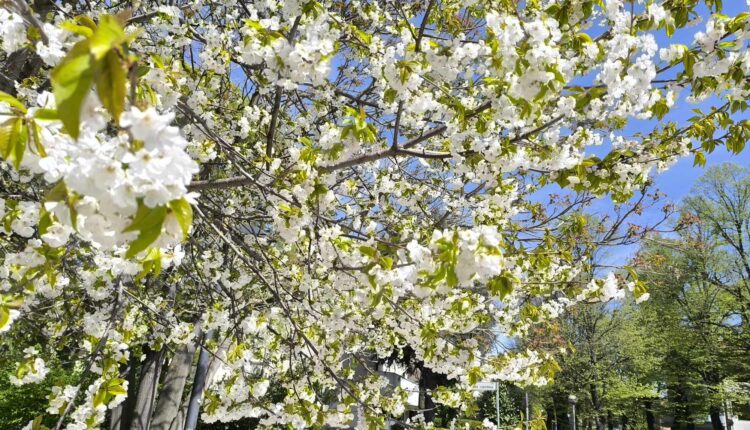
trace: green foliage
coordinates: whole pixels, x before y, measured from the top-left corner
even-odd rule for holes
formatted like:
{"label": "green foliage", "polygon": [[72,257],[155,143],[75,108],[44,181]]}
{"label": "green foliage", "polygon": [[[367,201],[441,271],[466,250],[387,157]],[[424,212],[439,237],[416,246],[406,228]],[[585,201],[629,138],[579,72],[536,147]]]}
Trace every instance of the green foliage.
{"label": "green foliage", "polygon": [[[126,83],[124,65],[121,58],[125,52],[123,46],[133,36],[126,36],[121,24],[116,18],[109,15],[101,15],[99,23],[90,36],[74,45],[59,65],[52,71],[50,79],[57,103],[59,117],[68,133],[74,138],[78,137],[80,130],[81,111],[84,100],[93,84],[96,84],[97,93],[102,103],[112,116],[117,121],[124,108]],[[89,26],[78,26],[81,30],[79,34],[88,35]]]}
{"label": "green foliage", "polygon": [[88,41],[81,41],[70,50],[62,63],[53,70],[50,78],[55,96],[60,118],[66,130],[73,138],[77,138],[79,134],[79,127],[82,104],[90,88],[93,78],[92,62]]}
{"label": "green foliage", "polygon": [[[500,421],[499,425],[503,427],[512,427],[518,425],[523,419],[523,392],[517,387],[507,384],[502,384],[499,391],[500,417]],[[486,418],[497,425],[496,402],[496,392],[483,392],[477,400],[478,409],[475,418],[481,422]]]}
{"label": "green foliage", "polygon": [[187,239],[190,227],[192,225],[193,215],[192,207],[188,201],[184,198],[176,200],[169,203],[169,207],[177,219],[182,229],[184,238]]}
{"label": "green foliage", "polygon": [[23,360],[23,353],[21,345],[28,345],[28,342],[22,342],[6,333],[0,343],[0,429],[19,429],[25,426],[34,417],[46,417],[39,423],[49,427],[55,426],[55,417],[45,412],[48,406],[47,397],[53,385],[77,385],[78,376],[77,372],[64,368],[61,361],[57,359],[45,360],[50,370],[44,381],[37,384],[29,384],[18,387],[11,384],[9,380],[10,375],[16,374],[16,363]]}
{"label": "green foliage", "polygon": [[[747,328],[749,300],[746,295],[750,270],[746,253],[750,238],[745,222],[750,218],[750,171],[734,164],[709,168],[684,202],[676,234],[650,237],[643,245],[628,269],[628,278],[635,281],[634,296],[639,297],[648,292],[650,299],[638,304],[631,298],[612,305],[582,304],[572,308],[560,322],[558,339],[550,329],[538,335],[549,350],[564,347],[568,351],[557,358],[562,368],[554,384],[538,391],[548,409],[559,417],[560,429],[571,428],[565,416],[569,408],[567,396],[574,393],[578,398],[577,413],[582,422],[615,420],[613,426],[626,419],[629,427],[646,428],[644,405],[648,405],[655,416],[671,416],[681,423],[701,424],[710,413],[721,413],[726,398],[743,405],[748,399],[747,379],[750,342]],[[716,113],[713,118],[719,123],[725,123],[724,115]],[[697,164],[705,163],[705,158],[696,156]],[[707,116],[699,112],[698,122]]]}
{"label": "green foliage", "polygon": [[132,257],[147,249],[149,245],[155,241],[161,232],[162,226],[167,214],[167,208],[164,206],[158,206],[154,208],[147,207],[143,202],[139,202],[138,210],[132,224],[127,227],[123,232],[138,231],[139,235],[131,244],[126,254],[128,258]]}
{"label": "green foliage", "polygon": [[28,130],[21,117],[11,117],[0,125],[0,154],[5,159],[13,163],[14,167],[18,169],[24,154],[28,137]]}

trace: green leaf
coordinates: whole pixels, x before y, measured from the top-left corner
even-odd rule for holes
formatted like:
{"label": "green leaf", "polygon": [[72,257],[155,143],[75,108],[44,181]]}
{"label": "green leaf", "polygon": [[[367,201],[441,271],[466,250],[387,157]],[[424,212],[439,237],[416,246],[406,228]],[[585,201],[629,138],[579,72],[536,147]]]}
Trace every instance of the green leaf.
{"label": "green leaf", "polygon": [[108,390],[108,394],[113,395],[111,396],[120,395],[126,396],[127,394],[127,390],[122,386],[117,386],[113,387],[109,387]]}
{"label": "green leaf", "polygon": [[114,16],[108,15],[102,15],[99,19],[99,23],[90,40],[90,50],[96,60],[102,59],[115,47],[125,42],[126,38],[125,32]]}
{"label": "green leaf", "polygon": [[666,26],[665,30],[668,37],[670,38],[674,35],[675,29],[676,29],[674,24],[670,23],[667,23]]}
{"label": "green leaf", "polygon": [[391,270],[393,266],[393,259],[389,257],[381,257],[380,262],[381,267],[382,267],[387,270]]}
{"label": "green leaf", "polygon": [[10,313],[6,306],[0,306],[0,329],[2,329],[9,323],[10,319]]}
{"label": "green leaf", "polygon": [[162,226],[168,210],[165,206],[161,206],[154,208],[149,208],[140,203],[136,216],[132,224],[122,232],[137,231],[141,232],[138,236],[131,244],[126,254],[126,258],[130,258],[147,249],[160,235]]}
{"label": "green leaf", "polygon": [[100,388],[95,395],[93,401],[94,407],[98,407],[100,405],[104,404],[106,401],[107,394],[107,390],[103,388]]}
{"label": "green leaf", "polygon": [[377,257],[377,251],[373,248],[369,246],[364,245],[359,247],[359,250],[362,254],[374,259],[375,258]]}
{"label": "green leaf", "polygon": [[188,201],[184,198],[178,200],[174,200],[169,203],[170,208],[177,219],[183,231],[183,239],[187,238],[193,218],[193,212],[192,207]]}
{"label": "green leaf", "polygon": [[683,63],[685,72],[688,76],[692,78],[693,74],[693,67],[696,61],[695,57],[690,50],[685,50],[683,57]]}
{"label": "green leaf", "polygon": [[37,416],[33,421],[32,425],[31,430],[49,430],[48,426],[43,425],[43,417],[41,416]]}
{"label": "green leaf", "polygon": [[33,139],[34,147],[38,156],[42,157],[46,157],[46,151],[42,142],[41,133],[41,129],[39,125],[34,121],[31,125],[31,135]]}
{"label": "green leaf", "polygon": [[455,266],[451,265],[449,265],[446,269],[446,282],[449,287],[453,288],[457,286],[458,286],[459,282],[457,275],[455,271]]}
{"label": "green leaf", "polygon": [[75,34],[88,38],[92,36],[94,32],[90,27],[78,24],[71,21],[64,21],[60,26],[64,29],[69,31]]}
{"label": "green leaf", "polygon": [[45,196],[45,201],[51,201],[49,202],[59,201],[63,201],[67,199],[68,194],[66,186],[63,181],[60,181],[48,191]]}
{"label": "green leaf", "polygon": [[13,164],[16,170],[19,170],[26,148],[28,139],[28,129],[20,118],[16,125],[18,133],[14,143],[10,146],[8,155],[6,159]]}
{"label": "green leaf", "polygon": [[127,391],[123,385],[125,380],[121,378],[114,378],[109,380],[107,384],[107,393],[113,396],[118,395],[127,395]]}
{"label": "green leaf", "polygon": [[57,110],[51,109],[40,109],[34,112],[34,119],[45,121],[60,120],[60,117]]}
{"label": "green leaf", "polygon": [[639,298],[648,293],[648,289],[647,288],[642,282],[638,281],[635,282],[634,293],[635,298]]}
{"label": "green leaf", "polygon": [[51,73],[51,82],[57,105],[59,116],[66,130],[71,137],[77,139],[79,135],[80,115],[82,104],[91,87],[93,76],[93,64],[88,41],[81,41],[74,46],[63,60]]}
{"label": "green leaf", "polygon": [[19,117],[14,117],[0,125],[0,155],[9,162],[13,163],[14,167],[18,170],[24,154],[28,137],[28,131],[24,124],[23,119]]}
{"label": "green leaf", "polygon": [[97,61],[94,76],[98,96],[104,106],[110,113],[115,122],[119,121],[120,114],[123,112],[124,108],[126,92],[126,74],[118,54],[114,50],[110,50],[105,57]]}
{"label": "green leaf", "polygon": [[79,15],[74,18],[75,23],[79,25],[87,27],[91,30],[92,30],[92,35],[94,30],[96,30],[96,24],[90,17],[83,15]]}
{"label": "green leaf", "polygon": [[148,275],[152,273],[157,277],[161,272],[162,267],[161,264],[161,250],[158,248],[152,248],[145,257],[142,261],[143,270],[136,276],[135,281],[136,283]]}
{"label": "green leaf", "polygon": [[46,209],[43,204],[41,206],[38,226],[39,234],[44,235],[47,231],[49,227],[53,224],[53,214]]}
{"label": "green leaf", "polygon": [[490,280],[487,285],[490,293],[498,297],[502,300],[509,294],[513,291],[513,282],[510,275],[504,273],[504,274],[495,277]]}
{"label": "green leaf", "polygon": [[17,137],[16,138],[17,129],[17,125],[21,119],[16,117],[13,117],[0,124],[0,156],[6,158],[10,150],[10,148]]}
{"label": "green leaf", "polygon": [[702,152],[696,152],[695,155],[693,166],[698,166],[705,167],[706,162],[706,158],[704,153]]}
{"label": "green leaf", "polygon": [[586,33],[581,32],[576,34],[576,38],[582,42],[583,43],[590,44],[588,43],[593,43],[593,38],[592,40],[591,36]]}
{"label": "green leaf", "polygon": [[11,95],[4,92],[0,91],[0,103],[5,103],[9,104],[13,108],[17,109],[23,113],[26,113],[26,107],[17,99]]}

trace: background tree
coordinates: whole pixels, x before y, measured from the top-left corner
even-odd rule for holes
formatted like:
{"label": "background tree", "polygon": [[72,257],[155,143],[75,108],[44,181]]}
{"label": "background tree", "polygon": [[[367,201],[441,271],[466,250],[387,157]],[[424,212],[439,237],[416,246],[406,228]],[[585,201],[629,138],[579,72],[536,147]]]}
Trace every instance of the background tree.
{"label": "background tree", "polygon": [[[695,427],[709,415],[713,427],[718,430],[723,427],[720,416],[726,412],[728,399],[733,398],[740,407],[747,399],[747,352],[744,346],[745,327],[740,315],[745,307],[742,279],[743,256],[737,250],[742,242],[736,239],[737,249],[728,242],[729,233],[716,231],[718,219],[736,228],[736,220],[744,216],[741,210],[747,172],[733,165],[722,165],[708,170],[685,200],[674,233],[654,233],[643,243],[631,265],[649,292],[649,299],[640,303],[626,297],[606,304],[581,303],[570,309],[555,332],[542,331],[529,339],[540,339],[539,347],[548,349],[565,348],[567,352],[558,359],[561,369],[554,383],[540,391],[541,400],[559,417],[568,412],[567,395],[573,393],[579,398],[579,415],[587,425],[602,427],[616,425],[653,429],[661,418],[674,429]],[[709,206],[708,201],[723,202],[724,206]],[[560,421],[566,429],[567,421]]]}

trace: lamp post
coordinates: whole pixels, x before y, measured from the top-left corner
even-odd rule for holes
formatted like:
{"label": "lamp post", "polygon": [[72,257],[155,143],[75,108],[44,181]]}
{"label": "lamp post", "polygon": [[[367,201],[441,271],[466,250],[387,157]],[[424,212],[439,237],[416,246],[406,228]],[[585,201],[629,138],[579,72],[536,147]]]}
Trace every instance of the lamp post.
{"label": "lamp post", "polygon": [[571,394],[568,398],[572,408],[572,430],[576,430],[576,406],[577,398],[575,395]]}
{"label": "lamp post", "polygon": [[526,423],[526,427],[525,425],[526,430],[529,430],[530,424],[529,419],[529,400],[528,391],[526,391],[525,394],[525,409],[526,417],[525,415]]}
{"label": "lamp post", "polygon": [[500,427],[500,404],[499,399],[500,381],[496,381],[495,384],[495,396],[496,418],[496,425],[499,430]]}

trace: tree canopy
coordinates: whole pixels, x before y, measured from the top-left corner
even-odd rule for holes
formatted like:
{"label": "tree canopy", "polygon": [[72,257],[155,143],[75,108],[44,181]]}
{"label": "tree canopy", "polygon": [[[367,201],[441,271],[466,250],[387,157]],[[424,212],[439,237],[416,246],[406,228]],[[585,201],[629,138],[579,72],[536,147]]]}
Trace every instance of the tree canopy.
{"label": "tree canopy", "polygon": [[[28,423],[29,429],[145,428],[193,428],[199,406],[203,422],[257,418],[262,426],[383,428],[387,419],[405,421],[409,393],[377,372],[383,363],[400,361],[419,376],[423,405],[462,407],[473,401],[472,385],[485,379],[530,385],[550,382],[558,368],[552,354],[542,349],[503,349],[502,337],[519,338],[548,325],[576,303],[647,294],[635,271],[590,277],[594,253],[602,246],[631,242],[657,226],[629,227],[627,219],[656,197],[647,190],[653,175],[684,156],[701,165],[718,146],[738,154],[750,135],[750,122],[740,118],[750,89],[750,12],[725,16],[721,0],[336,1],[67,2],[8,0],[0,2],[0,220],[0,335],[24,351],[9,382],[17,386],[48,381],[49,364],[60,359],[78,379],[53,384],[46,414]],[[597,239],[580,246],[588,221],[577,210],[597,199],[617,205]],[[675,105],[687,101],[703,102],[690,118],[662,121]],[[632,134],[630,124],[649,123],[647,130]],[[687,34],[687,45],[669,40]]]}
{"label": "tree canopy", "polygon": [[[750,380],[747,375],[750,353],[747,349],[748,321],[743,313],[747,306],[746,281],[743,270],[746,260],[742,252],[750,200],[746,199],[749,171],[732,163],[709,167],[679,207],[680,216],[673,219],[674,231],[664,234],[650,234],[642,243],[631,263],[639,278],[648,288],[650,299],[639,303],[629,298],[606,304],[577,304],[559,319],[559,338],[543,346],[550,351],[552,346],[566,348],[557,358],[561,368],[553,385],[538,390],[538,401],[551,412],[563,417],[567,406],[566,395],[573,393],[579,396],[579,416],[582,422],[595,425],[597,429],[619,425],[626,427],[653,430],[661,416],[661,425],[677,430],[704,424],[708,416],[714,430],[724,430],[723,415],[745,419],[750,398]],[[534,335],[543,338],[548,331]]]}

